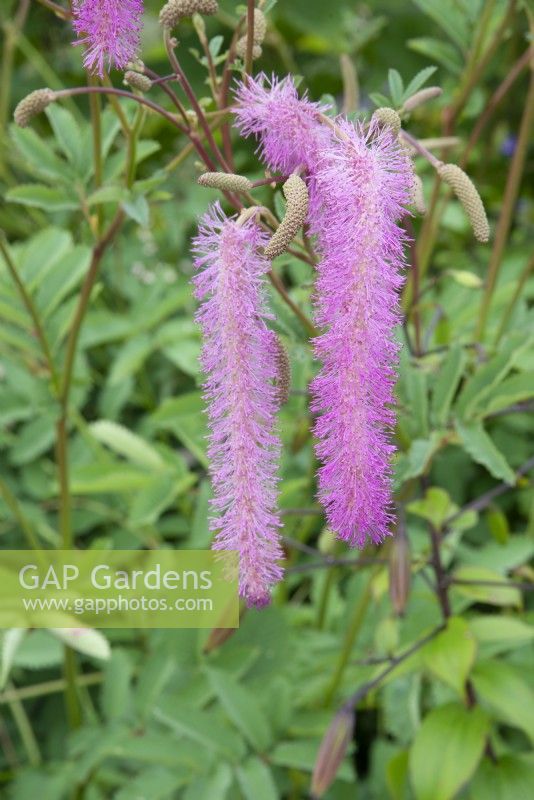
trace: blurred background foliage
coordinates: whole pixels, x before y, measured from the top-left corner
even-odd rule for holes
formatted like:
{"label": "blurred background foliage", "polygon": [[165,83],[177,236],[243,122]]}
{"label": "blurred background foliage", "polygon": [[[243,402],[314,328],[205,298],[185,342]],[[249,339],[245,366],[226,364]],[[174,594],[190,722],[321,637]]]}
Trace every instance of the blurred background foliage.
{"label": "blurred background foliage", "polygon": [[[400,523],[396,538],[359,555],[332,541],[316,504],[307,387],[315,369],[305,329],[273,292],[277,328],[292,363],[292,393],[279,421],[284,442],[281,491],[288,570],[269,610],[245,612],[239,631],[223,642],[203,631],[106,631],[112,657],[75,652],[45,630],[3,634],[0,706],[0,795],[11,800],[138,799],[290,800],[308,797],[315,766],[314,792],[331,800],[529,800],[534,794],[533,594],[534,512],[531,478],[534,349],[532,345],[533,145],[534,88],[528,61],[528,3],[495,0],[358,1],[285,0],[269,5],[269,33],[257,69],[298,75],[314,99],[329,94],[340,108],[367,114],[386,97],[395,105],[419,70],[437,67],[429,81],[443,87],[443,96],[413,112],[406,127],[421,138],[451,136],[445,159],[463,164],[481,191],[493,229],[490,245],[476,245],[461,207],[436,183],[431,166],[417,160],[430,213],[409,223],[417,244],[409,253],[412,271],[403,302],[407,311],[399,384],[396,478]],[[139,117],[140,137],[130,156],[115,107],[102,102],[103,175],[95,182],[89,106],[85,97],[54,104],[26,130],[10,123],[14,105],[35,87],[72,87],[87,82],[70,27],[37,2],[3,0],[0,11],[3,35],[0,83],[0,224],[9,242],[0,261],[0,533],[2,548],[61,546],[60,493],[55,450],[62,411],[54,385],[65,366],[65,347],[98,233],[121,205],[127,219],[103,258],[81,330],[66,418],[74,545],[82,548],[209,547],[207,466],[189,249],[195,218],[217,194],[196,185],[198,167],[180,135],[153,113]],[[181,60],[207,111],[213,110],[195,28],[186,21],[179,31]],[[161,75],[169,72],[157,19],[159,2],[147,0],[142,59]],[[293,298],[310,315],[311,267],[286,255],[275,263]],[[205,20],[213,53],[224,53],[243,6],[224,0],[217,18]],[[235,141],[236,167],[251,177],[264,177],[251,143]],[[339,766],[332,746],[318,758],[319,744],[331,724],[334,740],[349,744]],[[357,710],[353,734],[336,711],[352,694]],[[20,288],[32,302],[50,350],[50,367]],[[280,209],[270,188],[257,193],[264,204]],[[132,123],[136,104],[120,100],[123,115]]]}

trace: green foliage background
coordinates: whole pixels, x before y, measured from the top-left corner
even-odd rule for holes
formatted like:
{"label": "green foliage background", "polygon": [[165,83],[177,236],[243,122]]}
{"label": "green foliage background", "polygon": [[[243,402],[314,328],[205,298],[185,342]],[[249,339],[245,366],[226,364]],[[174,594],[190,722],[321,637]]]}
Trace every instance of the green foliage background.
{"label": "green foliage background", "polygon": [[[3,634],[0,719],[0,795],[13,800],[77,798],[263,800],[306,798],[320,742],[342,702],[443,622],[431,538],[437,543],[450,615],[443,630],[404,660],[358,702],[355,734],[335,780],[324,796],[330,800],[526,800],[534,795],[533,569],[534,511],[529,473],[516,474],[532,455],[533,346],[532,341],[533,274],[527,270],[534,239],[531,139],[520,163],[513,143],[533,104],[527,66],[504,95],[467,160],[467,169],[481,191],[494,232],[511,213],[483,337],[474,337],[496,242],[476,245],[461,207],[442,190],[433,218],[440,227],[414,219],[422,277],[418,303],[411,308],[406,331],[413,346],[419,316],[422,350],[403,348],[399,384],[397,487],[411,558],[411,588],[404,615],[396,616],[390,597],[394,540],[359,556],[330,541],[315,500],[314,462],[306,388],[315,370],[305,330],[273,292],[277,329],[291,357],[293,392],[280,417],[284,449],[281,490],[288,570],[269,610],[247,612],[235,635],[206,655],[206,631],[107,631],[112,658],[70,652],[66,669],[76,667],[82,724],[72,730],[65,714],[64,644],[47,631]],[[103,102],[103,183],[96,188],[87,98],[54,104],[26,130],[11,126],[9,118],[16,102],[34,88],[82,85],[85,80],[69,26],[34,1],[21,31],[13,24],[19,2],[2,2],[0,220],[17,273],[39,315],[59,377],[79,292],[90,263],[95,224],[109,222],[119,203],[128,217],[103,260],[81,331],[67,420],[74,537],[79,548],[209,547],[205,428],[198,372],[199,332],[193,321],[189,243],[195,220],[216,193],[197,187],[195,156],[174,162],[187,143],[153,113],[144,118],[136,152],[134,183],[125,187],[126,144],[114,108]],[[357,67],[361,110],[373,109],[370,94],[381,93],[397,104],[405,87],[422,68],[437,67],[429,82],[444,87],[443,97],[414,111],[407,129],[425,139],[449,133],[459,138],[446,157],[457,163],[496,89],[528,47],[527,5],[499,0],[428,0],[371,2],[284,0],[272,8],[261,70],[301,75],[313,98],[331,94],[341,108],[344,89],[340,55]],[[0,257],[0,532],[2,548],[59,546],[59,491],[55,451],[59,404],[35,328],[4,260]],[[310,315],[311,268],[287,256],[275,263],[293,298]],[[157,19],[159,3],[148,0],[142,59],[164,75],[168,72]],[[179,52],[200,97],[208,94],[193,27],[184,23]],[[223,36],[222,53],[241,8],[226,0],[217,19],[207,21],[208,36]],[[264,177],[250,143],[236,143],[236,168],[251,177]],[[517,200],[506,195],[513,163],[521,171]],[[433,192],[434,172],[418,160],[428,202]],[[442,115],[453,107],[459,111],[449,131]],[[124,114],[133,121],[134,104],[120,101]],[[279,209],[269,189],[260,201]]]}

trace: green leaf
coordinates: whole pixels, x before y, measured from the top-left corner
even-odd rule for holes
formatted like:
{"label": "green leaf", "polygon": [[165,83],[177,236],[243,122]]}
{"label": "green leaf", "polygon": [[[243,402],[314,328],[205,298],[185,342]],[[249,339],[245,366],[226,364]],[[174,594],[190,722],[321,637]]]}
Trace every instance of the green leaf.
{"label": "green leaf", "polygon": [[15,653],[14,664],[19,667],[32,670],[46,669],[60,665],[63,659],[64,648],[56,638],[51,636],[48,631],[43,629],[30,631]]}
{"label": "green leaf", "polygon": [[502,661],[491,660],[477,664],[472,673],[472,678],[476,693],[481,703],[487,705],[494,714],[501,720],[524,731],[533,743],[534,741],[534,692],[520,674],[517,669]]}
{"label": "green leaf", "polygon": [[[521,594],[517,588],[506,586],[507,581],[499,573],[485,567],[472,566],[462,566],[455,571],[454,579],[464,581],[475,581],[471,584],[454,583],[454,590],[474,601],[499,606],[521,606]],[[480,586],[475,583],[481,581]],[[497,584],[503,583],[502,587]],[[485,586],[484,582],[488,582]]]}
{"label": "green leaf", "polygon": [[492,396],[497,386],[503,380],[525,350],[529,348],[533,338],[526,336],[519,338],[514,336],[507,344],[503,351],[492,358],[485,364],[481,366],[464,386],[455,405],[455,410],[459,417],[466,419],[472,416],[474,411],[488,401]]}
{"label": "green leaf", "polygon": [[129,523],[136,528],[154,524],[165,510],[169,508],[176,498],[192,486],[196,481],[196,476],[191,473],[180,478],[173,473],[161,473],[154,476],[148,484],[135,496],[130,510]]}
{"label": "green leaf", "polygon": [[532,399],[534,396],[534,373],[528,372],[514,375],[505,380],[493,390],[490,397],[488,397],[482,408],[478,408],[476,412],[476,416],[485,417],[500,411],[516,403]]}
{"label": "green leaf", "polygon": [[220,49],[224,41],[224,36],[216,36],[209,40],[209,50],[213,58],[217,57],[220,51]]}
{"label": "green leaf", "polygon": [[143,770],[132,779],[126,779],[119,790],[113,794],[113,800],[168,800],[176,796],[175,791],[189,782],[190,774],[189,770],[181,768],[171,770],[161,767],[150,767]]}
{"label": "green leaf", "polygon": [[409,368],[405,376],[406,386],[406,390],[408,397],[410,416],[410,420],[415,424],[415,435],[419,438],[424,439],[428,437],[429,430],[428,423],[428,402],[427,379],[426,375],[419,369]]}
{"label": "green leaf", "polygon": [[389,69],[388,74],[388,82],[391,98],[395,107],[401,106],[404,92],[404,86],[402,78],[399,72],[395,69]]}
{"label": "green leaf", "polygon": [[144,196],[141,195],[122,202],[122,207],[128,216],[143,227],[148,227],[150,218],[149,215],[150,214],[148,202]]}
{"label": "green leaf", "polygon": [[452,513],[455,508],[447,492],[439,487],[429,487],[426,491],[424,498],[420,500],[413,501],[406,506],[408,511],[432,522],[435,527],[440,528]]}
{"label": "green leaf", "polygon": [[279,795],[272,772],[269,768],[263,761],[256,757],[251,757],[240,766],[237,769],[236,773],[241,790],[246,800],[277,800]]}
{"label": "green leaf", "polygon": [[491,534],[497,543],[504,545],[509,541],[510,531],[507,517],[498,507],[488,509],[486,517]]}
{"label": "green leaf", "polygon": [[20,628],[13,628],[3,631],[1,642],[0,688],[3,690],[7,681],[18,649],[27,634],[27,630]]}
{"label": "green leaf", "polygon": [[108,377],[108,384],[112,386],[122,382],[128,377],[132,375],[139,369],[153,349],[153,342],[147,335],[139,335],[125,343],[119,350],[111,367]]}
{"label": "green leaf", "polygon": [[87,204],[90,206],[100,204],[121,202],[124,201],[128,194],[127,190],[124,187],[116,185],[107,185],[96,190],[87,197]]}
{"label": "green leaf", "polygon": [[406,468],[402,475],[402,480],[417,477],[426,471],[435,452],[440,448],[442,436],[441,432],[436,431],[432,433],[430,438],[425,440],[421,439],[417,439],[412,442],[410,449],[408,453]]}
{"label": "green leaf", "polygon": [[391,103],[391,99],[383,94],[381,93],[375,92],[370,94],[370,98],[376,107],[389,107]]}
{"label": "green leaf", "polygon": [[479,289],[483,286],[483,280],[477,275],[469,271],[463,270],[450,269],[447,272],[458,284],[466,288]]}
{"label": "green leaf", "polygon": [[408,40],[407,44],[410,49],[422,55],[439,63],[454,75],[459,75],[462,70],[462,62],[457,50],[454,46],[447,42],[429,37],[420,37]]}
{"label": "green leaf", "polygon": [[213,669],[208,669],[207,674],[212,688],[231,721],[251,745],[259,752],[265,752],[268,748],[272,741],[272,734],[267,720],[253,693],[245,687],[240,684],[229,673]]}
{"label": "green leaf", "polygon": [[55,435],[55,425],[56,417],[52,412],[42,413],[42,414],[29,422],[24,424],[19,430],[15,444],[11,452],[11,462],[18,466],[31,462],[50,449],[54,441]]}
{"label": "green leaf", "polygon": [[480,422],[465,423],[456,419],[456,428],[465,449],[474,461],[484,466],[494,477],[511,485],[515,484],[517,478],[502,453],[497,449]]}
{"label": "green leaf", "polygon": [[117,423],[109,420],[99,420],[89,425],[89,429],[95,438],[116,453],[123,456],[131,462],[147,469],[153,469],[160,470],[165,468],[165,463],[155,448],[143,438]]}
{"label": "green leaf", "polygon": [[[270,756],[271,763],[277,766],[287,767],[312,773],[314,769],[321,741],[307,739],[282,742],[276,745]],[[337,779],[350,782],[354,782],[354,775],[352,766],[347,759],[341,765],[336,775]]]}
{"label": "green leaf", "polygon": [[423,86],[428,80],[437,70],[437,66],[429,66],[419,71],[410,82],[406,88],[403,99],[404,101],[410,97],[423,87]]}
{"label": "green leaf", "polygon": [[494,763],[488,759],[483,760],[470,785],[469,800],[531,800],[534,786],[534,763],[531,756],[527,755],[523,756],[510,754],[499,755],[497,762]]}
{"label": "green leaf", "polygon": [[244,750],[242,740],[228,727],[218,722],[210,713],[189,708],[184,704],[183,700],[167,699],[163,705],[156,707],[154,715],[158,721],[180,735],[190,739],[199,745],[215,752],[233,761],[242,757]]}
{"label": "green leaf", "polygon": [[416,5],[436,23],[441,30],[445,32],[456,45],[462,50],[466,50],[468,46],[471,33],[471,27],[469,24],[469,18],[458,3],[435,2],[437,0],[412,0]]}
{"label": "green leaf", "polygon": [[81,134],[80,129],[73,115],[66,109],[57,103],[53,103],[46,109],[46,113],[61,149],[69,161],[75,168],[79,167],[82,160]]}
{"label": "green leaf", "polygon": [[137,709],[143,717],[151,712],[153,706],[170,680],[175,671],[175,662],[173,656],[169,653],[153,652],[147,656],[142,666],[135,692],[134,701]]}
{"label": "green leaf", "polygon": [[64,628],[49,628],[49,632],[62,642],[77,651],[86,655],[102,660],[106,660],[110,658],[111,652],[109,642],[100,631],[87,628],[78,628],[74,629]]}
{"label": "green leaf", "polygon": [[77,467],[72,470],[71,489],[73,493],[78,494],[123,493],[127,493],[143,489],[151,483],[153,477],[150,472],[121,463],[107,463],[109,464],[95,463],[81,467]]}
{"label": "green leaf", "polygon": [[41,281],[36,300],[38,308],[43,318],[49,317],[67,296],[80,284],[88,269],[91,258],[91,250],[84,246],[74,246],[47,271],[46,280]]}
{"label": "green leaf", "polygon": [[477,640],[482,643],[492,642],[512,644],[521,644],[531,642],[534,638],[534,626],[527,624],[518,618],[499,614],[492,614],[490,615],[481,615],[468,620],[469,627]]}
{"label": "green leaf", "polygon": [[24,129],[14,125],[10,129],[10,134],[15,143],[17,149],[23,157],[31,171],[38,176],[55,181],[67,182],[72,180],[72,173],[70,167],[56,155],[48,143],[30,127]]}
{"label": "green leaf", "polygon": [[43,209],[50,212],[57,211],[75,210],[79,208],[79,201],[71,196],[66,189],[48,187],[42,184],[23,184],[7,191],[5,195],[6,200],[24,205]]}
{"label": "green leaf", "polygon": [[450,617],[447,623],[447,628],[428,643],[422,651],[423,661],[427,669],[438,678],[451,687],[463,698],[465,690],[465,684],[475,660],[476,652],[476,641],[467,623],[459,617]]}
{"label": "green leaf", "polygon": [[409,755],[408,751],[402,750],[390,759],[386,767],[386,781],[391,800],[405,800],[406,797],[409,765]]}
{"label": "green leaf", "polygon": [[211,532],[209,526],[209,501],[211,497],[211,486],[209,480],[203,480],[200,484],[198,491],[197,496],[191,531],[188,541],[188,546],[192,549],[204,549],[209,546],[211,538]]}
{"label": "green leaf", "polygon": [[194,455],[202,466],[208,468],[208,460],[206,454],[206,423],[203,411],[204,405],[201,392],[191,392],[175,398],[165,400],[160,407],[152,416],[150,422],[153,427],[171,430],[181,441],[186,448]]}
{"label": "green leaf", "polygon": [[39,287],[55,264],[63,257],[67,255],[73,245],[70,233],[61,229],[50,227],[39,232],[27,242],[20,258],[20,267],[21,277],[27,285],[28,290],[32,291]]}
{"label": "green leaf", "polygon": [[127,715],[130,711],[133,701],[132,691],[133,669],[132,661],[126,650],[114,648],[112,656],[104,668],[104,682],[100,697],[100,705],[105,719],[109,721],[119,719]]}
{"label": "green leaf", "polygon": [[433,709],[425,718],[414,740],[410,754],[410,774],[416,800],[451,800],[459,790],[473,775],[482,756],[489,727],[489,721],[483,710],[477,707],[468,710],[462,704],[452,703]]}

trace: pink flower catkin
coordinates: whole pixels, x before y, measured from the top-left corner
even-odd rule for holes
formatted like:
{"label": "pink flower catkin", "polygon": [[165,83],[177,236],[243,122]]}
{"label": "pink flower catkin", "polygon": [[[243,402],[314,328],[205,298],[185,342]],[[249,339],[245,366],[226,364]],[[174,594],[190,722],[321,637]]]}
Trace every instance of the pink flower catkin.
{"label": "pink flower catkin", "polygon": [[339,537],[361,548],[369,537],[376,544],[388,535],[393,519],[391,505],[391,458],[395,448],[391,441],[391,432],[395,422],[393,386],[395,382],[398,346],[394,337],[394,328],[400,321],[398,293],[403,281],[402,277],[404,236],[398,223],[408,202],[411,183],[411,163],[391,132],[371,126],[367,131],[339,118],[340,137],[334,137],[316,168],[316,191],[321,207],[312,220],[322,257],[318,267],[315,303],[317,324],[327,330],[314,340],[314,352],[323,365],[312,385],[313,409],[319,414],[315,427],[317,454],[323,464],[318,474],[319,493],[329,524]]}
{"label": "pink flower catkin", "polygon": [[398,292],[402,282],[400,271],[403,265],[403,232],[397,224],[409,199],[412,166],[390,131],[371,126],[368,131],[340,118],[336,119],[339,135],[317,118],[322,109],[305,98],[301,100],[290,78],[280,82],[273,79],[267,89],[265,76],[241,85],[237,92],[237,124],[243,135],[255,134],[260,140],[261,154],[269,168],[290,171],[302,164],[306,167],[310,199],[309,222],[317,237],[320,254],[315,302],[317,324],[326,331],[314,341],[314,352],[323,365],[313,384],[313,409],[319,414],[314,431],[318,439],[317,453],[322,462],[318,477],[319,493],[330,527],[349,544],[362,547],[368,538],[377,543],[387,535],[392,521],[391,502],[391,458],[395,449],[390,439],[395,419],[393,391],[397,353],[393,330],[399,321]]}
{"label": "pink flower catkin", "polygon": [[277,353],[276,338],[265,322],[269,318],[265,304],[264,276],[271,265],[257,250],[266,245],[268,238],[253,218],[241,225],[225,216],[216,203],[202,219],[193,247],[197,272],[194,278],[195,294],[201,304],[197,317],[203,332],[202,365],[207,377],[204,385],[211,431],[208,451],[214,494],[212,505],[216,515],[211,521],[211,529],[217,531],[213,549],[238,551],[240,563],[240,592],[249,605],[262,606],[270,602],[270,588],[282,577],[283,571],[277,562],[283,557],[278,530],[281,523],[276,509],[277,491],[277,466],[281,443],[275,432],[275,419],[279,403],[274,381],[277,376]]}
{"label": "pink flower catkin", "polygon": [[141,18],[143,10],[143,0],[74,0],[72,6],[74,28],[79,38],[76,44],[85,45],[84,65],[89,71],[103,77],[105,69],[113,65],[118,69],[124,69],[128,63],[137,57],[140,44]]}
{"label": "pink flower catkin", "polygon": [[236,94],[236,105],[234,109],[238,128],[243,136],[254,135],[259,141],[259,150],[263,159],[270,169],[289,174],[302,164],[312,175],[320,153],[321,147],[330,137],[328,129],[317,121],[317,114],[328,110],[328,106],[311,102],[305,97],[300,99],[293,81],[289,77],[279,81],[273,76],[270,80],[265,74],[261,74],[254,79],[249,79],[239,84]]}

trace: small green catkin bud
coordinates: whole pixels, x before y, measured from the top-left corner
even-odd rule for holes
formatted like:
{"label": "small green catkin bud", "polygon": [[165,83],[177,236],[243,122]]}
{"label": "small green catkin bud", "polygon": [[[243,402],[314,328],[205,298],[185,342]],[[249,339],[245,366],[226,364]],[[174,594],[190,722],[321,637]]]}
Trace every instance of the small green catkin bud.
{"label": "small green catkin bud", "polygon": [[398,113],[394,109],[386,107],[382,107],[375,110],[371,119],[371,123],[376,122],[383,126],[391,129],[396,135],[400,132],[401,126],[401,120]]}
{"label": "small green catkin bud", "polygon": [[428,87],[417,92],[405,101],[403,105],[403,111],[409,112],[426,102],[440,96],[442,93],[442,88],[435,86]]}
{"label": "small green catkin bud", "polygon": [[213,15],[217,13],[219,9],[218,0],[198,0],[198,13],[204,15]]}
{"label": "small green catkin bud", "polygon": [[267,30],[267,21],[265,16],[263,12],[258,8],[254,8],[254,25],[253,36],[255,44],[261,44],[265,37]]}
{"label": "small green catkin bud", "polygon": [[417,213],[423,216],[425,215],[427,210],[423,190],[423,184],[420,176],[414,173],[413,176],[413,180],[411,189],[412,191],[411,202]]}
{"label": "small green catkin bud", "polygon": [[147,76],[132,70],[127,70],[124,76],[125,83],[141,92],[146,92],[150,90],[152,86],[152,80]]}
{"label": "small green catkin bud", "polygon": [[249,191],[252,187],[252,182],[245,176],[231,173],[215,172],[206,172],[199,176],[197,181],[199,185],[206,187],[218,189],[224,191]]}
{"label": "small green catkin bud", "polygon": [[55,92],[48,88],[44,88],[32,92],[20,101],[16,107],[14,113],[14,120],[17,125],[21,127],[27,127],[32,118],[42,112],[49,104],[55,100]]}
{"label": "small green catkin bud", "polygon": [[[243,36],[237,41],[236,46],[236,53],[240,58],[245,59],[247,50],[247,37]],[[262,53],[262,49],[260,45],[254,42],[252,50],[252,57],[254,61],[261,57]]]}
{"label": "small green catkin bud", "polygon": [[159,15],[159,22],[163,27],[171,29],[178,25],[181,20],[185,18],[191,17],[196,13],[206,15],[211,15],[217,13],[218,9],[218,4],[217,0],[169,0],[162,8]]}
{"label": "small green catkin bud", "polygon": [[474,233],[476,239],[483,243],[489,241],[490,231],[487,216],[481,199],[477,189],[471,180],[461,168],[454,164],[442,164],[438,167],[437,172],[441,179],[451,187],[464,208]]}
{"label": "small green catkin bud", "polygon": [[291,380],[291,371],[290,364],[287,352],[283,344],[278,336],[274,333],[274,338],[276,349],[276,365],[277,375],[275,380],[276,394],[279,405],[284,405],[289,399]]}
{"label": "small green catkin bud", "polygon": [[285,216],[265,249],[265,256],[271,260],[280,255],[285,251],[297,232],[305,222],[308,213],[309,199],[307,186],[300,176],[293,173],[283,185],[283,192],[287,202]]}

